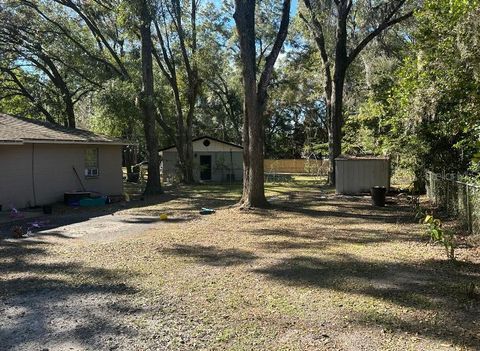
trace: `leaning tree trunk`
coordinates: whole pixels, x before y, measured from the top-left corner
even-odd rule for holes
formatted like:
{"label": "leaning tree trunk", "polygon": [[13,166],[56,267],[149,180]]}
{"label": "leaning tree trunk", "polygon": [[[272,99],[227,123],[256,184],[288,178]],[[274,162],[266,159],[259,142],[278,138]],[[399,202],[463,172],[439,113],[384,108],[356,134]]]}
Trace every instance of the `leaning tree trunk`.
{"label": "leaning tree trunk", "polygon": [[154,102],[154,88],[153,65],[152,52],[151,29],[151,17],[146,2],[142,0],[141,17],[142,21],[140,30],[141,38],[142,79],[143,86],[141,96],[141,105],[143,116],[143,124],[147,147],[148,155],[148,176],[146,188],[144,194],[158,194],[162,192],[160,180],[159,160],[158,147],[158,142],[156,132],[156,124]]}

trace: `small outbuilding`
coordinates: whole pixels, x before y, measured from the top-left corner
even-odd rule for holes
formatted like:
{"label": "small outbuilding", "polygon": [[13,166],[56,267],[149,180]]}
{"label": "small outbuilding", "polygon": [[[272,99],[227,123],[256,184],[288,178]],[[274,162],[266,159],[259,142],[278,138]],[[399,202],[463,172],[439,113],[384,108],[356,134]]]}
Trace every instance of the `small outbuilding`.
{"label": "small outbuilding", "polygon": [[[238,145],[208,136],[204,136],[193,139],[194,180],[198,182],[226,182],[241,181],[243,177],[243,148]],[[178,179],[180,174],[179,165],[178,153],[175,146],[171,146],[164,149],[160,150],[161,162],[161,173],[163,181]]]}
{"label": "small outbuilding", "polygon": [[357,194],[369,192],[372,187],[377,186],[382,186],[389,190],[390,186],[390,157],[375,157],[371,156],[358,157],[342,156],[335,159],[336,189],[336,194]]}
{"label": "small outbuilding", "polygon": [[49,204],[63,200],[64,193],[81,190],[106,195],[123,195],[122,149],[126,142],[98,135],[85,130],[68,128],[46,122],[0,114],[0,204],[3,210],[7,210],[12,207],[22,208]]}

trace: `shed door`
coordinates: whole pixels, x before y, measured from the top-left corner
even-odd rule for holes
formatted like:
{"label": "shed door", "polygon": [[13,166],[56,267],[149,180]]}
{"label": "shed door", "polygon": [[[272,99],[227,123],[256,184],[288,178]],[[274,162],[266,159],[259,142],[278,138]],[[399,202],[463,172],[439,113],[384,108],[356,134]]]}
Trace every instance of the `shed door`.
{"label": "shed door", "polygon": [[200,155],[200,180],[211,180],[212,178],[212,156],[210,155]]}

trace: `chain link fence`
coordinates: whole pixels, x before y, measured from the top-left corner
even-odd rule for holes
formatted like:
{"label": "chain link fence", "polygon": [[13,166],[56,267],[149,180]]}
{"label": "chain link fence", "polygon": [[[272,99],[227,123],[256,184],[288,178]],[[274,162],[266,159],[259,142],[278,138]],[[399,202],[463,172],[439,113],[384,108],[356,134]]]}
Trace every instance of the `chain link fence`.
{"label": "chain link fence", "polygon": [[427,196],[432,203],[447,214],[447,216],[457,217],[463,223],[470,234],[480,235],[480,186],[458,181],[456,175],[446,174],[438,174],[428,171],[426,174],[426,184]]}

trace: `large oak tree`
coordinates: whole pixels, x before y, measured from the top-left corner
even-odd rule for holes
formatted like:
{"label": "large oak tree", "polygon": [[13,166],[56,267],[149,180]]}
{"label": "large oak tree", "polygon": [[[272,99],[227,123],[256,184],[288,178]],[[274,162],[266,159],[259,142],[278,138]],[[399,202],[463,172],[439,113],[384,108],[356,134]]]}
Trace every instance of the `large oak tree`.
{"label": "large oak tree", "polygon": [[408,5],[414,1],[402,0],[393,0],[380,2],[343,0],[328,1],[324,0],[303,0],[306,11],[300,15],[310,29],[321,56],[324,68],[324,94],[329,128],[329,159],[330,163],[329,176],[330,185],[335,185],[335,159],[341,154],[342,148],[343,104],[345,81],[348,69],[365,47],[387,29],[413,16],[413,11]]}
{"label": "large oak tree", "polygon": [[[264,142],[265,138],[264,127],[265,110],[268,96],[267,92],[272,76],[274,66],[287,35],[290,19],[290,0],[284,0],[279,28],[270,52],[266,57],[263,69],[260,73],[257,59],[256,46],[256,31],[255,20],[256,0],[235,0],[235,11],[234,16],[240,44],[240,54],[242,66],[243,89],[244,97],[243,152],[244,158],[243,192],[241,202],[242,207],[263,207],[268,205],[264,190]],[[261,74],[257,80],[257,73]]]}

